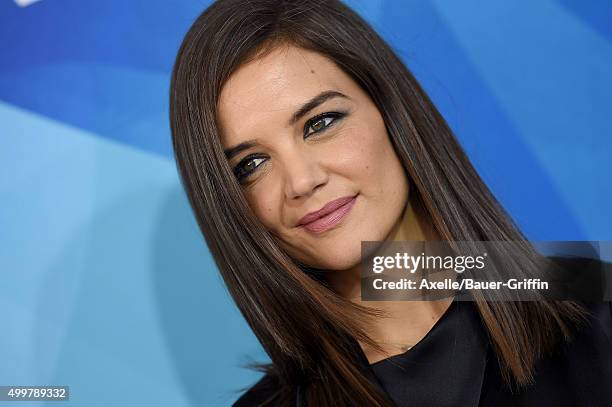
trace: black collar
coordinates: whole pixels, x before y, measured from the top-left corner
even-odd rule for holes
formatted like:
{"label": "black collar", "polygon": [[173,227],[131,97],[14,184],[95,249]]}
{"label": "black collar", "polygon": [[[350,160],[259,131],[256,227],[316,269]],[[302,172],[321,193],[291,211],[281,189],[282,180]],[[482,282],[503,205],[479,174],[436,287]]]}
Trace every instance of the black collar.
{"label": "black collar", "polygon": [[361,367],[369,379],[399,405],[472,406],[478,406],[489,349],[489,343],[476,307],[474,303],[455,300],[424,338],[405,353],[388,358],[371,365],[359,345],[356,350]]}

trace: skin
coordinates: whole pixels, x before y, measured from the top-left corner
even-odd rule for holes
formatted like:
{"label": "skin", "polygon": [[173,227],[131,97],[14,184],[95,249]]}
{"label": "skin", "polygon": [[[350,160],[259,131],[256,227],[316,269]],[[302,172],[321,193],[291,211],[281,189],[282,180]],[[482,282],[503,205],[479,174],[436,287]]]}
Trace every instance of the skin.
{"label": "skin", "polygon": [[[367,328],[372,337],[386,343],[402,343],[402,346],[384,345],[383,355],[364,346],[364,351],[371,362],[405,351],[407,343],[416,343],[428,332],[449,305],[450,301],[361,302],[360,295],[359,265],[362,240],[432,240],[438,238],[426,214],[409,200],[409,180],[388,136],[382,116],[370,97],[346,74],[325,56],[287,44],[244,65],[234,72],[223,87],[219,100],[218,115],[222,130],[221,141],[226,150],[248,141],[254,144],[229,159],[232,169],[239,165],[251,174],[242,181],[244,194],[252,210],[290,256],[306,265],[329,271],[329,282],[336,292],[360,304],[386,310],[391,318],[377,319]],[[300,218],[337,198],[357,195],[353,208],[338,226],[321,233],[312,233],[299,224]],[[291,125],[288,120],[306,102],[324,91],[335,91],[347,96],[329,98]],[[331,112],[342,112],[344,117],[323,117],[319,115]]]}

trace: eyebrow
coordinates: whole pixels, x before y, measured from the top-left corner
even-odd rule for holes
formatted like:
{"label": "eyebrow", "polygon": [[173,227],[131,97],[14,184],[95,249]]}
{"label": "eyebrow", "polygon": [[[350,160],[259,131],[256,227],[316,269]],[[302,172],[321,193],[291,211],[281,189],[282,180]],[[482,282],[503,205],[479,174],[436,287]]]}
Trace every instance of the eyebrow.
{"label": "eyebrow", "polygon": [[[293,125],[309,112],[330,99],[337,97],[345,98],[350,100],[351,98],[344,94],[337,91],[328,90],[320,93],[302,105],[291,117],[288,123],[288,127]],[[230,148],[224,150],[225,155],[228,160],[235,156],[241,152],[254,146],[258,143],[252,140],[248,140]]]}

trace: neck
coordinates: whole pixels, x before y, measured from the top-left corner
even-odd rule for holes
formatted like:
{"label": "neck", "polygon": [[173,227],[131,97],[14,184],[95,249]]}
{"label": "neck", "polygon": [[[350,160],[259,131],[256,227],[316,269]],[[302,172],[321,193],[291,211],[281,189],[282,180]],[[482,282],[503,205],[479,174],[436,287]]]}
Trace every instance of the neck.
{"label": "neck", "polygon": [[[390,317],[375,319],[366,327],[366,331],[371,338],[386,350],[382,353],[361,344],[368,360],[373,363],[395,354],[402,353],[422,339],[451,304],[453,298],[436,301],[361,301],[361,290],[360,269],[358,264],[355,268],[328,273],[328,281],[331,287],[340,295],[362,306],[382,310]],[[429,217],[423,207],[409,199],[400,220],[389,234],[387,240],[393,241],[414,240],[420,241],[441,239],[433,226]]]}

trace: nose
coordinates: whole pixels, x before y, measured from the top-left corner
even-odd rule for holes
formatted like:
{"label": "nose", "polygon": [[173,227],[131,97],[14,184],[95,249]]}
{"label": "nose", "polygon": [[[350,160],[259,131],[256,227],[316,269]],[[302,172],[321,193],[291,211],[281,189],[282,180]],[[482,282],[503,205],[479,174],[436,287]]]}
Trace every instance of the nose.
{"label": "nose", "polygon": [[285,195],[287,199],[294,200],[304,196],[309,196],[318,188],[327,183],[328,177],[327,172],[318,158],[301,149],[298,149],[285,159]]}

